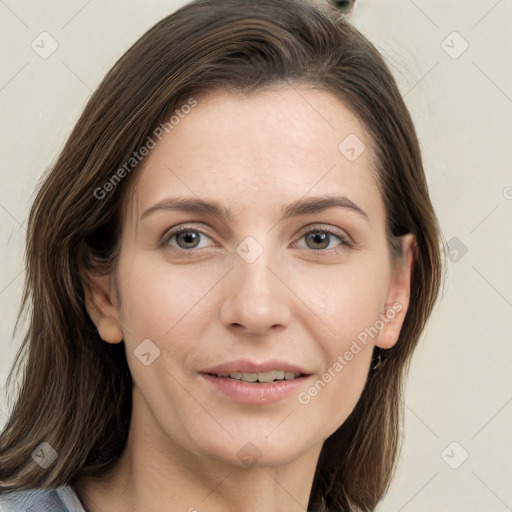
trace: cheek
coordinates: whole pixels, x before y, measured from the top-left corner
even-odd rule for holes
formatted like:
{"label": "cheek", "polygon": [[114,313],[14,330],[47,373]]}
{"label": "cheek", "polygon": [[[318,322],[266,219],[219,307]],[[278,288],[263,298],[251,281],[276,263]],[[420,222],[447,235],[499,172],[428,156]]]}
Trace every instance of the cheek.
{"label": "cheek", "polygon": [[293,283],[297,293],[324,324],[327,328],[327,335],[334,339],[330,346],[337,346],[340,351],[344,348],[343,342],[353,338],[377,321],[384,305],[389,284],[389,269],[384,258],[384,262],[369,254],[363,254],[357,253],[347,264],[301,268],[294,268],[287,277]]}
{"label": "cheek", "polygon": [[[320,327],[321,323],[317,321],[309,326],[315,325],[315,339],[322,349],[324,366],[323,370],[312,384],[299,398],[299,403],[311,408],[311,417],[317,416],[326,419],[326,428],[329,435],[341,425],[353,410],[365,386],[377,333],[376,325],[379,321],[382,306],[386,297],[389,275],[387,268],[376,259],[361,258],[357,264],[325,268],[314,275],[303,273],[300,279],[300,293],[309,298],[305,301],[329,329]],[[330,415],[326,418],[325,411],[331,411]]]}
{"label": "cheek", "polygon": [[341,291],[336,306],[331,306],[332,317],[327,321],[336,329],[334,334],[324,332],[323,337],[317,336],[316,340],[321,347],[323,355],[323,367],[308,388],[298,396],[298,401],[308,409],[308,418],[321,418],[323,435],[329,436],[343,424],[355,407],[365,386],[373,353],[374,341],[372,328],[378,316],[380,302],[370,297],[352,298],[350,294]]}
{"label": "cheek", "polygon": [[215,319],[210,292],[219,278],[206,266],[173,266],[168,263],[142,254],[120,263],[119,274],[121,303],[120,312],[128,363],[133,380],[152,409],[164,423],[166,418],[182,415],[181,411],[190,409],[191,403],[189,391],[195,385],[192,364],[195,355],[200,348],[195,341],[203,339],[206,325]]}
{"label": "cheek", "polygon": [[212,300],[214,296],[212,292],[216,284],[222,276],[222,272],[214,272],[211,265],[171,265],[163,258],[149,258],[143,253],[121,263],[119,272],[121,303],[120,313],[128,361],[136,376],[140,369],[140,364],[136,359],[143,340],[149,339],[158,349],[144,342],[158,354],[157,367],[161,367],[172,374],[180,374],[187,380],[188,369],[191,365],[190,359],[198,348],[193,340],[202,340],[206,326],[217,318]]}

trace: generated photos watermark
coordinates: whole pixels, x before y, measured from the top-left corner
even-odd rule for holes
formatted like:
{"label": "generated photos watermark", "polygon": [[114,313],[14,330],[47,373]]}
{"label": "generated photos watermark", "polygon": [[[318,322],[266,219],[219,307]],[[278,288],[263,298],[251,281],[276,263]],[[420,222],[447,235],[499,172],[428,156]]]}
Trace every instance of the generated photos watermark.
{"label": "generated photos watermark", "polygon": [[362,330],[352,342],[349,349],[345,351],[343,355],[338,355],[334,363],[305,391],[298,393],[298,400],[301,404],[306,405],[335,378],[368,343],[368,341],[378,335],[384,328],[403,308],[402,304],[395,302],[392,306],[385,311],[373,325]]}
{"label": "generated photos watermark", "polygon": [[164,135],[169,133],[179,124],[180,120],[185,118],[198,103],[196,99],[192,97],[171,115],[168,121],[159,125],[147,139],[145,143],[136,151],[134,151],[132,155],[102,186],[98,187],[94,190],[94,197],[99,200],[104,199],[108,193],[114,190],[117,185],[149,154],[151,150],[155,148],[157,144],[157,139],[161,141]]}

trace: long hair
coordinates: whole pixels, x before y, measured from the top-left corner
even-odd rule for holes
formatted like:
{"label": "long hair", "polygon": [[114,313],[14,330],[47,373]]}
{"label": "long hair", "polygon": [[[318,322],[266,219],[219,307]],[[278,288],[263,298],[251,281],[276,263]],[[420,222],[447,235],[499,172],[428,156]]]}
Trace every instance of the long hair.
{"label": "long hair", "polygon": [[[115,268],[119,252],[122,207],[147,157],[138,153],[159,126],[191,98],[221,88],[248,94],[283,84],[304,84],[332,93],[346,105],[366,129],[372,145],[375,177],[385,205],[388,241],[393,254],[400,236],[412,232],[417,244],[409,307],[396,346],[383,352],[378,368],[370,369],[363,393],[349,418],[325,442],[318,461],[308,508],[325,511],[372,510],[386,492],[393,474],[399,446],[402,411],[402,388],[410,358],[436,302],[442,274],[439,226],[428,193],[420,149],[413,123],[392,75],[378,50],[337,11],[301,0],[196,0],[155,24],[118,60],[92,95],[56,162],[46,173],[34,201],[29,218],[26,252],[26,278],[20,315],[27,314],[28,327],[7,380],[20,379],[19,392],[0,439],[0,490],[49,489],[76,482],[82,477],[102,475],[117,462],[125,446],[131,414],[132,383],[123,344],[113,345],[102,341],[84,306],[84,275],[91,270],[108,272]],[[53,465],[44,469],[34,462],[32,452],[45,441],[59,454]],[[136,153],[137,161],[126,167]]]}

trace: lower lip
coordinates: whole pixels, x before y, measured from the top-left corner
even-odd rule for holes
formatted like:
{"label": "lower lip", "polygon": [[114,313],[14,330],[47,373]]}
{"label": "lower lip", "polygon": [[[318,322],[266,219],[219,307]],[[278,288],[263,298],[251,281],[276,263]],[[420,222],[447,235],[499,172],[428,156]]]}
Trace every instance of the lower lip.
{"label": "lower lip", "polygon": [[297,393],[303,388],[306,382],[310,379],[311,375],[307,375],[290,380],[277,381],[272,383],[249,383],[239,380],[226,377],[218,377],[208,374],[201,373],[201,376],[219,390],[234,400],[242,404],[251,405],[263,405],[277,402]]}

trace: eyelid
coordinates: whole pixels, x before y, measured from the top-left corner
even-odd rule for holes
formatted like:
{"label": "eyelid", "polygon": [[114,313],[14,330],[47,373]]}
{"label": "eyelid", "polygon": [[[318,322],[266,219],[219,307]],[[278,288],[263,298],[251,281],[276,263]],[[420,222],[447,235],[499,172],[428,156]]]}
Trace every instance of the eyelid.
{"label": "eyelid", "polygon": [[323,225],[316,225],[308,226],[302,233],[300,237],[301,238],[309,233],[314,232],[326,232],[333,235],[337,237],[341,240],[351,245],[356,245],[352,239],[345,231],[338,228],[335,228]]}

